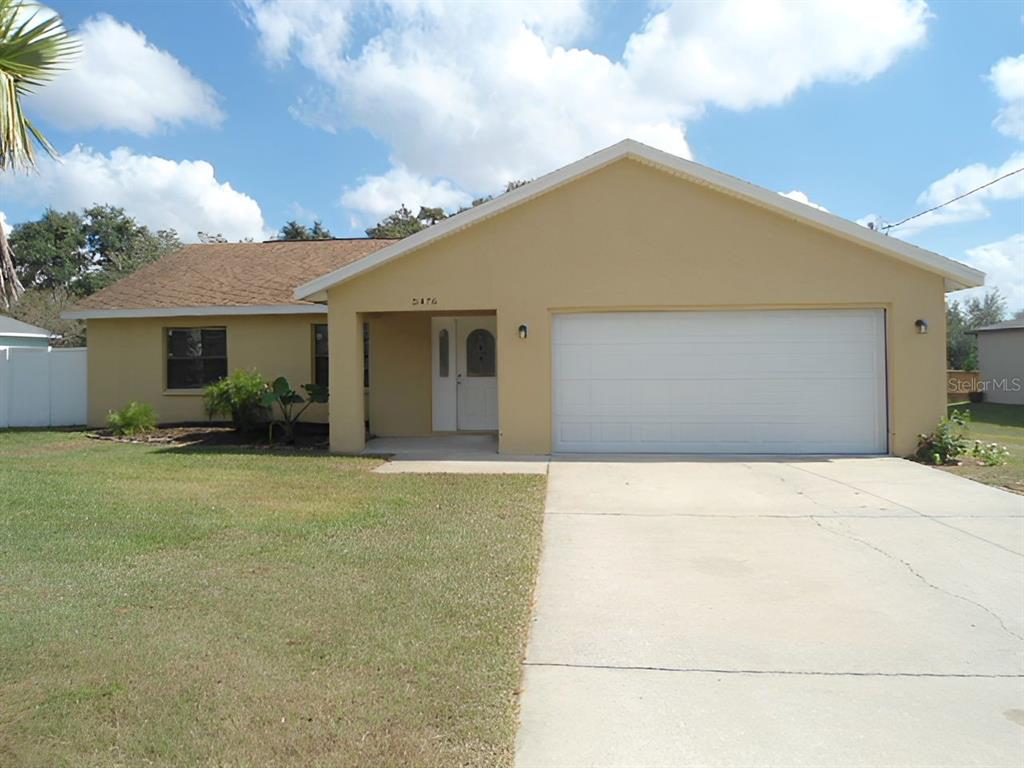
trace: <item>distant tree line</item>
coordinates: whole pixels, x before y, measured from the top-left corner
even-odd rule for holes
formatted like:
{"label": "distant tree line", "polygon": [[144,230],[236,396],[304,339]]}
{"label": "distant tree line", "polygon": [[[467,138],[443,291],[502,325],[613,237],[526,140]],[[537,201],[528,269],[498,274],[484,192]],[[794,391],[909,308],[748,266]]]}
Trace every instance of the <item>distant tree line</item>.
{"label": "distant tree line", "polygon": [[[84,322],[61,319],[60,314],[78,301],[142,267],[181,247],[182,243],[175,229],[153,230],[137,221],[120,207],[96,204],[80,211],[59,211],[49,208],[36,220],[15,224],[9,238],[15,273],[26,292],[8,311],[12,317],[46,328],[61,336],[58,344],[75,347],[84,343]],[[415,214],[404,205],[366,231],[367,237],[381,239],[400,239],[490,200],[489,196],[475,199],[470,205],[449,214],[439,207],[422,207]],[[277,239],[289,241],[327,240],[333,237],[329,229],[318,219],[309,226],[291,219],[277,232]],[[203,245],[229,242],[222,234],[199,231],[196,236]],[[506,184],[505,192],[521,187],[526,181],[513,181]]]}
{"label": "distant tree line", "polygon": [[[403,204],[393,213],[384,218],[374,226],[365,230],[367,236],[374,239],[400,239],[416,233],[440,221],[468,210],[493,199],[492,194],[472,200],[471,205],[462,207],[450,215],[441,208],[421,206],[419,212],[415,214]],[[507,183],[505,189],[506,193],[529,183],[524,180],[515,180]]]}
{"label": "distant tree line", "polygon": [[173,229],[153,231],[130,216],[121,208],[108,205],[95,205],[80,212],[47,209],[39,219],[15,225],[8,239],[14,256],[14,270],[26,291],[9,311],[11,316],[61,335],[59,345],[76,346],[84,343],[84,323],[60,319],[60,314],[74,303],[182,245],[178,235]]}
{"label": "distant tree line", "polygon": [[[957,301],[948,301],[946,311],[947,333],[947,364],[950,369],[959,370],[977,370],[977,336],[970,332],[978,328],[1001,322],[1007,318],[1007,308],[1005,299],[997,288],[979,297],[971,297],[962,304]],[[1016,313],[1015,317],[1019,318],[1024,317],[1024,310]]]}

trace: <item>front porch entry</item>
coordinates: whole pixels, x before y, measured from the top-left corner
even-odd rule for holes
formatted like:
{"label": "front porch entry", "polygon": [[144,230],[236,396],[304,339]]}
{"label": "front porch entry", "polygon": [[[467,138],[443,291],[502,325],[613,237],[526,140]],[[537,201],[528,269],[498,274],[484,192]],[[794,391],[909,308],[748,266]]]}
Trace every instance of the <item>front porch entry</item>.
{"label": "front porch entry", "polygon": [[435,432],[476,431],[498,430],[498,405],[496,363],[496,315],[452,315],[431,317],[432,355],[432,428]]}

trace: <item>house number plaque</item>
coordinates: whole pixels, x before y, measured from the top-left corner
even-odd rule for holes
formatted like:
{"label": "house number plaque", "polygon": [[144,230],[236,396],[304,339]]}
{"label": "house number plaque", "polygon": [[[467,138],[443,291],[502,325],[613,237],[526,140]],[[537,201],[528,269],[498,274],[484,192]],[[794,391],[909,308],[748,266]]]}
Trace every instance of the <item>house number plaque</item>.
{"label": "house number plaque", "polygon": [[439,303],[437,297],[414,297],[412,300],[412,306],[429,305],[435,305]]}

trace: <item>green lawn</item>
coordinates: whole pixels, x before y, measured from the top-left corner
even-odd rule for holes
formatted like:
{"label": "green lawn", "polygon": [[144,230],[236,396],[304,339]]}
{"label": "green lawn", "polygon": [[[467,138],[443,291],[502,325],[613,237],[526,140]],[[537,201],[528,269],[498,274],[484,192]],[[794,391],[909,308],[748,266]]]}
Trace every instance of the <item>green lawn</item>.
{"label": "green lawn", "polygon": [[962,403],[949,406],[951,410],[956,409],[970,412],[970,421],[966,431],[967,438],[988,443],[994,442],[1009,448],[1010,460],[1006,465],[991,467],[969,465],[947,467],[948,471],[979,481],[1024,493],[1024,406],[983,403]]}
{"label": "green lawn", "polygon": [[540,541],[543,477],[371,475],[372,461],[315,454],[241,450],[192,450],[101,442],[71,432],[0,432],[0,766],[293,766],[304,765],[399,766],[510,765],[516,721],[516,696]]}

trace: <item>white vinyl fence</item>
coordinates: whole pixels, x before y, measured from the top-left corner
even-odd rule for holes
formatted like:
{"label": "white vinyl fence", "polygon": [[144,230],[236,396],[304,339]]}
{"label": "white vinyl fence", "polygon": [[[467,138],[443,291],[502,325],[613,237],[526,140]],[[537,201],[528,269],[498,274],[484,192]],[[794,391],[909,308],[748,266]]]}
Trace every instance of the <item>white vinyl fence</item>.
{"label": "white vinyl fence", "polygon": [[32,348],[0,347],[0,427],[39,427],[85,425],[87,416],[87,352],[85,348]]}

